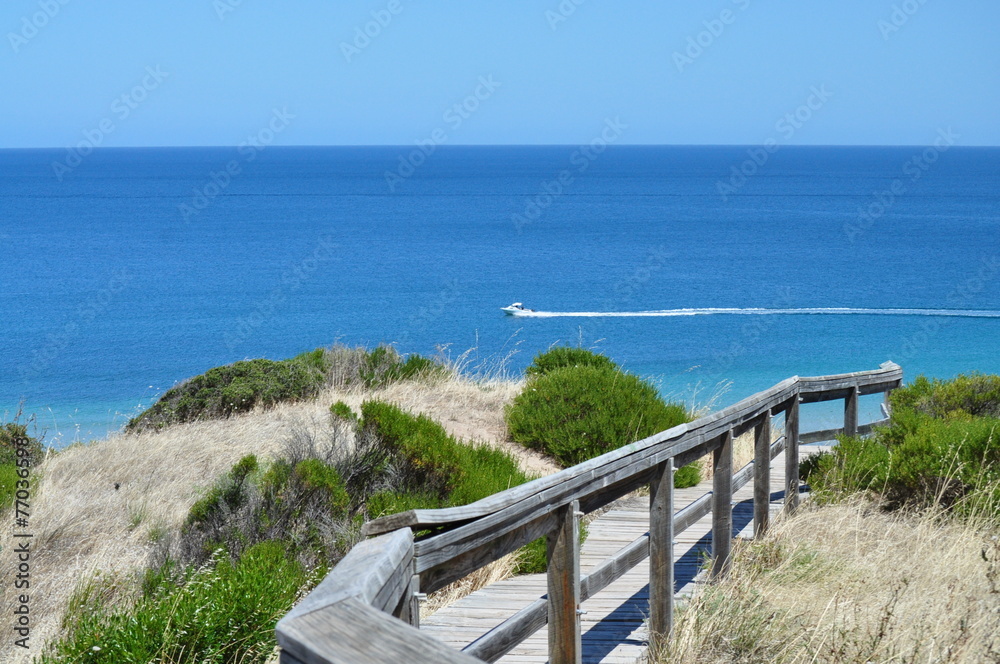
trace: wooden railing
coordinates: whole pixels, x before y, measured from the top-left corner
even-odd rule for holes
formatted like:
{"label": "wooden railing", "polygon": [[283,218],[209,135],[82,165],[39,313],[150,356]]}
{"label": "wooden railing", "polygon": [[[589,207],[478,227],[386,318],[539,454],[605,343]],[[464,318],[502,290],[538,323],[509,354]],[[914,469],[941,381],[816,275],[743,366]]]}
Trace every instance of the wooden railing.
{"label": "wooden railing", "polygon": [[[754,483],[754,530],[758,535],[769,526],[770,461],[786,450],[784,509],[793,511],[799,500],[799,443],[832,440],[838,433],[863,434],[886,420],[858,426],[858,396],[886,392],[902,385],[902,368],[887,362],[878,370],[810,378],[793,377],[720,411],[654,435],[565,470],[510,489],[465,506],[431,510],[414,510],[377,519],[364,525],[369,538],[356,546],[300,604],[279,621],[276,630],[283,664],[465,663],[494,662],[547,623],[550,664],[581,662],[580,604],[649,556],[650,560],[650,597],[649,630],[652,639],[669,633],[674,602],[673,549],[674,536],[712,512],[712,575],[723,573],[728,565],[733,529],[731,495],[752,479]],[[530,604],[459,652],[419,630],[418,596],[443,587],[544,535],[548,542],[548,594]],[[579,569],[579,518],[645,485],[650,489],[650,530],[581,579]],[[713,490],[675,513],[673,498],[673,470],[712,453]],[[799,433],[799,404],[839,399],[844,399],[844,428],[803,434]],[[755,437],[755,460],[733,475],[733,439],[753,428]],[[784,435],[772,443],[771,417],[784,413]]]}

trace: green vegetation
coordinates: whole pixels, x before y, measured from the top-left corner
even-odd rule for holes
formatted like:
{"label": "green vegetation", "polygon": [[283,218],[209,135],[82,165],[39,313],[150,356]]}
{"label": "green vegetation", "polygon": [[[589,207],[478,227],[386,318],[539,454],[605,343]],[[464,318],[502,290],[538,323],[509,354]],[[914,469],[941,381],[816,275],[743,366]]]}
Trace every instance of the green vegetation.
{"label": "green vegetation", "polygon": [[288,610],[302,589],[314,585],[326,571],[323,567],[308,573],[280,541],[266,541],[249,548],[236,563],[223,556],[199,567],[189,566],[181,570],[174,562],[168,562],[147,574],[140,595],[127,610],[106,610],[103,598],[112,593],[118,584],[113,580],[95,579],[81,587],[74,596],[64,622],[68,634],[53,644],[38,660],[42,664],[71,661],[97,664],[127,662],[205,662],[215,664],[249,664],[266,662],[274,650],[274,625]]}
{"label": "green vegetation", "polygon": [[0,511],[13,504],[17,489],[17,483],[22,477],[25,468],[29,469],[29,482],[33,482],[30,477],[30,470],[42,461],[44,452],[41,440],[28,435],[26,425],[18,422],[18,417],[12,422],[8,422],[0,426]]}
{"label": "green vegetation", "polygon": [[619,366],[609,358],[583,348],[568,346],[556,346],[535,356],[532,363],[526,370],[526,374],[529,378],[543,375],[560,368],[587,366],[612,370],[619,370]]}
{"label": "green vegetation", "polygon": [[1000,507],[1000,377],[970,374],[948,381],[930,380],[920,376],[913,384],[895,391],[891,394],[892,417],[890,423],[867,438],[843,436],[832,452],[809,461],[800,470],[819,497],[833,498],[863,491],[877,494],[886,508],[923,507],[937,504],[964,512],[974,511],[996,516]]}
{"label": "green vegetation", "polygon": [[[524,389],[506,409],[506,419],[514,442],[550,454],[565,466],[574,465],[690,420],[690,416],[681,405],[665,403],[654,388],[637,377],[622,371],[606,357],[579,348],[555,348],[537,356],[528,371],[529,379]],[[696,465],[689,465],[679,470],[675,477],[675,486],[682,487],[698,484],[700,474]]]}
{"label": "green vegetation", "polygon": [[419,355],[412,355],[404,360],[391,346],[380,346],[369,352],[362,348],[347,348],[338,346],[328,349],[319,348],[285,360],[253,359],[211,369],[168,390],[153,406],[130,420],[126,426],[126,430],[157,429],[176,423],[227,417],[263,406],[315,397],[325,385],[380,387],[392,382],[445,373],[443,366]]}

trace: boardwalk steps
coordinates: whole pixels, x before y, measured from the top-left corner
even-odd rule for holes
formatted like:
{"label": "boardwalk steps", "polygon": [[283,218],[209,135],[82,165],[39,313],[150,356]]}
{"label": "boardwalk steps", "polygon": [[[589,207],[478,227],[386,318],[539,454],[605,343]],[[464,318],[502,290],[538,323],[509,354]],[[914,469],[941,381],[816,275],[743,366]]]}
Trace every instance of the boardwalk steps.
{"label": "boardwalk steps", "polygon": [[[584,611],[581,621],[584,664],[632,664],[643,657],[647,644],[646,620],[649,610],[648,579],[648,560],[641,563],[581,606]],[[421,620],[421,630],[459,650],[546,593],[546,575],[536,574],[512,578],[491,585]],[[581,574],[585,575],[649,529],[649,496],[634,496],[622,500],[589,525],[587,538],[581,550]],[[678,536],[675,551],[675,590],[679,600],[689,596],[694,589],[695,579],[710,552],[711,540],[711,518],[710,514]],[[547,629],[543,627],[499,661],[504,664],[543,663],[548,660]],[[751,537],[753,530],[752,483],[734,494],[733,518],[735,531],[742,537]],[[782,508],[784,454],[772,460],[771,511],[776,514]],[[676,509],[682,508],[713,488],[710,480],[695,487],[675,490]],[[817,445],[802,448],[803,454],[820,449]]]}

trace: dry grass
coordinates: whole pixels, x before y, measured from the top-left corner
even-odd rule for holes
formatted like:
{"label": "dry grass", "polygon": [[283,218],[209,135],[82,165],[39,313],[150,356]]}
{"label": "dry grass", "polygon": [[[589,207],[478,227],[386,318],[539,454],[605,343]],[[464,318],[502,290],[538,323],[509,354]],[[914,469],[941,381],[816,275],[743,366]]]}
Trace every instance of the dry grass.
{"label": "dry grass", "polygon": [[[751,430],[735,438],[733,442],[733,465],[734,471],[739,470],[752,461],[754,457],[754,432]],[[701,457],[695,462],[699,465],[702,481],[710,480],[714,475],[713,468],[713,456],[711,453]],[[772,432],[772,443],[781,435]]]}
{"label": "dry grass", "polygon": [[863,501],[805,509],[793,518],[781,522],[764,540],[741,543],[735,548],[732,571],[726,580],[703,589],[679,615],[672,639],[657,661],[690,663],[753,662],[983,662],[1000,660],[1000,543],[995,529],[946,519],[939,514],[906,515],[882,513]]}
{"label": "dry grass", "polygon": [[[502,415],[503,407],[520,388],[515,384],[498,381],[482,384],[459,378],[398,384],[379,391],[345,391],[330,387],[315,401],[286,404],[228,419],[177,425],[158,432],[114,436],[91,444],[74,446],[48,459],[34,474],[40,488],[32,501],[33,556],[31,574],[32,650],[14,647],[11,620],[0,626],[0,662],[26,662],[60,631],[60,622],[70,596],[79,581],[98,573],[128,579],[144,568],[153,548],[153,539],[179,528],[194,500],[241,457],[251,453],[264,457],[278,453],[291,433],[304,428],[320,432],[332,426],[328,408],[334,401],[343,400],[356,409],[364,399],[377,398],[395,402],[404,408],[427,413],[457,436],[504,446],[507,437]],[[512,444],[508,447],[519,456],[529,472],[540,473],[545,463],[522,453]],[[10,546],[0,552],[0,568],[11,571],[15,563]],[[13,607],[16,594],[12,584],[3,584],[3,606]]]}
{"label": "dry grass", "polygon": [[461,579],[429,595],[426,601],[422,603],[420,613],[422,618],[426,617],[489,585],[512,577],[518,566],[520,551],[516,551],[481,568]]}

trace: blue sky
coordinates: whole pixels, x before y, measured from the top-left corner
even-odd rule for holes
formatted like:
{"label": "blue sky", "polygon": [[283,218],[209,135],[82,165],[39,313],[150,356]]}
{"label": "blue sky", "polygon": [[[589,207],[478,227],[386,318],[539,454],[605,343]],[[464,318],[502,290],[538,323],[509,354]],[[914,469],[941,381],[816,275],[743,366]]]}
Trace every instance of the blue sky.
{"label": "blue sky", "polygon": [[0,11],[0,118],[0,147],[67,147],[99,134],[102,146],[236,145],[268,126],[277,110],[289,118],[275,139],[276,145],[405,144],[444,135],[448,144],[573,144],[591,140],[611,118],[627,126],[620,142],[646,144],[760,144],[770,138],[789,144],[931,144],[939,129],[951,128],[962,145],[1000,145],[1000,38],[1000,4],[994,0],[843,0],[832,2],[725,0],[694,2],[575,0],[397,0],[266,2],[262,0],[195,0],[173,3],[138,0],[5,0]]}

